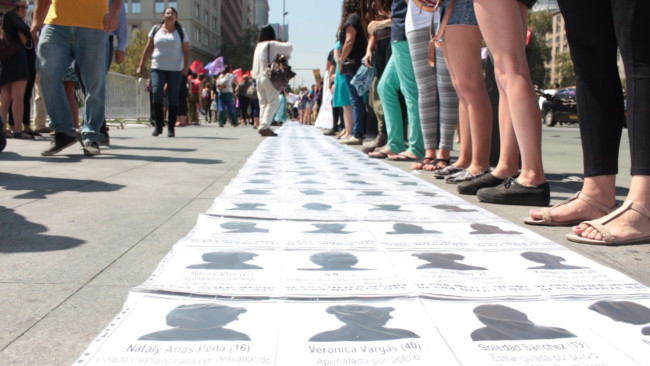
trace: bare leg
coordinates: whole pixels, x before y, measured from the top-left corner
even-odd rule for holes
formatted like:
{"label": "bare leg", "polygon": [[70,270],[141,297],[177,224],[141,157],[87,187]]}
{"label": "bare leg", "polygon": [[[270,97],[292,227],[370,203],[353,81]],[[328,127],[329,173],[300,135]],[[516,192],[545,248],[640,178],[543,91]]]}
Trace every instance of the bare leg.
{"label": "bare leg", "polygon": [[71,110],[74,128],[77,129],[79,128],[79,110],[77,102],[74,94],[75,92],[75,82],[65,81],[64,84],[64,88],[69,105]]}
{"label": "bare leg", "polygon": [[24,109],[24,98],[27,82],[26,80],[22,81],[17,81],[10,84],[11,92],[12,107],[12,111],[15,123],[14,124],[14,133],[21,133],[23,138],[33,138],[32,136],[24,133],[22,133],[22,124]]}
{"label": "bare leg", "polygon": [[525,55],[524,48],[525,43],[524,39],[525,23],[519,3],[511,0],[474,0],[477,19],[489,49],[492,51],[495,62],[495,71],[498,84],[507,100],[508,107],[522,160],[522,166],[521,173],[517,181],[523,185],[529,186],[543,184],[546,180],[543,169],[541,154],[541,134],[540,113],[533,90]]}
{"label": "bare leg", "polygon": [[344,106],[343,109],[343,116],[345,127],[346,134],[343,136],[352,135],[353,125],[354,123],[353,110],[352,106]]}
{"label": "bare leg", "polygon": [[[445,58],[455,88],[459,96],[459,104],[466,106],[469,119],[470,134],[467,139],[462,133],[463,126],[461,117],[461,143],[471,143],[471,162],[467,169],[471,174],[478,175],[489,168],[489,153],[490,149],[492,124],[491,118],[492,114],[491,105],[488,97],[483,78],[481,61],[479,57],[482,39],[480,31],[477,27],[453,25],[446,28],[443,45]],[[455,166],[460,166],[457,161]]]}

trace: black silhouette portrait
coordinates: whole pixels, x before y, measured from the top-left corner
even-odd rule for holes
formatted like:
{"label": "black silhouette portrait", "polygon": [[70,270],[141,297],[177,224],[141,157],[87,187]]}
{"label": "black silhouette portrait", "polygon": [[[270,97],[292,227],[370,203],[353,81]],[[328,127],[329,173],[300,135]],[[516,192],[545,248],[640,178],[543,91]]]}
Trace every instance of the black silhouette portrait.
{"label": "black silhouette portrait", "polygon": [[432,207],[440,210],[444,210],[446,212],[460,212],[458,213],[465,212],[475,212],[478,210],[472,209],[466,209],[459,207],[455,205],[436,205],[434,206],[430,206]]}
{"label": "black silhouette portrait", "polygon": [[375,208],[368,210],[371,211],[380,211],[399,212],[411,212],[409,211],[400,209],[401,205],[383,204],[374,204]]}
{"label": "black silhouette portrait", "polygon": [[438,234],[441,232],[434,230],[426,230],[422,227],[418,225],[413,224],[401,223],[394,223],[393,226],[393,231],[389,232],[386,232],[386,234],[398,234],[396,235],[403,234]]}
{"label": "black silhouette portrait", "polygon": [[361,192],[357,195],[360,196],[385,196],[384,192],[382,191],[359,191]]}
{"label": "black silhouette portrait", "polygon": [[384,327],[388,321],[393,317],[389,314],[395,309],[391,307],[386,307],[380,308],[362,305],[341,305],[327,307],[327,313],[336,315],[335,316],[346,325],[337,329],[316,334],[309,339],[310,342],[332,342],[355,341],[361,342],[366,341],[376,341],[391,340],[409,338],[421,338],[416,334],[409,330]]}
{"label": "black silhouette portrait", "polygon": [[354,233],[351,231],[346,231],[342,230],[346,227],[346,224],[336,223],[314,223],[310,224],[318,229],[317,230],[309,231],[304,232],[304,233],[327,234],[347,234]]}
{"label": "black silhouette portrait", "polygon": [[417,269],[443,269],[463,271],[480,270],[486,270],[486,268],[469,265],[457,262],[463,260],[465,257],[461,255],[453,253],[415,253],[411,255],[428,262],[427,264],[423,264],[417,267]]}
{"label": "black silhouette portrait", "polygon": [[480,328],[472,332],[471,337],[473,341],[494,341],[517,340],[550,339],[569,338],[577,337],[570,332],[561,328],[542,326],[537,325],[528,319],[526,314],[512,308],[497,304],[492,305],[481,305],[472,310],[480,322],[486,325],[486,327]]}
{"label": "black silhouette portrait", "polygon": [[233,204],[237,207],[233,208],[227,209],[228,211],[232,210],[236,211],[243,210],[252,210],[265,211],[269,211],[266,209],[260,207],[266,206],[266,204],[262,203],[235,203]]}
{"label": "black silhouette portrait", "polygon": [[223,233],[268,233],[269,231],[268,229],[256,228],[257,223],[253,222],[237,221],[228,221],[230,222],[225,222],[220,225],[223,228],[228,230]]}
{"label": "black silhouette portrait", "polygon": [[255,257],[259,255],[258,254],[247,252],[216,252],[203,253],[202,258],[206,263],[194,264],[187,266],[188,269],[201,269],[224,270],[239,270],[262,269],[262,267],[246,263],[244,263],[251,260]]}
{"label": "black silhouette portrait", "polygon": [[476,224],[476,223],[469,226],[475,230],[468,233],[471,235],[480,235],[503,234],[521,234],[520,232],[514,231],[505,231],[500,228],[496,226],[485,224]]}
{"label": "black silhouette portrait", "polygon": [[138,340],[153,341],[209,341],[213,340],[234,341],[247,341],[251,340],[249,336],[240,332],[225,328],[223,326],[238,319],[239,314],[246,313],[245,308],[211,304],[194,304],[190,305],[182,305],[170,311],[166,317],[166,324],[172,328],[155,332],[141,336]]}
{"label": "black silhouette portrait", "polygon": [[269,190],[255,189],[244,189],[242,192],[243,194],[248,195],[266,195],[270,193],[270,191]]}
{"label": "black silhouette portrait", "polygon": [[366,185],[370,184],[366,182],[361,180],[351,180],[347,181],[348,183],[360,185]]}
{"label": "black silhouette portrait", "polygon": [[358,263],[358,258],[350,253],[342,252],[320,252],[312,255],[308,258],[315,264],[321,266],[321,268],[303,268],[298,270],[313,271],[351,271],[368,270],[361,268],[352,267]]}
{"label": "black silhouette portrait", "polygon": [[326,192],[319,190],[300,190],[300,191],[302,194],[311,196],[318,195],[322,195]]}
{"label": "black silhouette portrait", "polygon": [[[617,322],[621,322],[636,325],[650,324],[650,308],[634,302],[626,301],[601,300],[589,306],[589,309],[603,315],[608,317]],[[644,335],[650,335],[650,326],[647,326],[641,329],[641,333]]]}
{"label": "black silhouette portrait", "polygon": [[416,191],[417,194],[420,195],[427,197],[437,197],[438,195],[438,193],[432,192],[420,191]]}
{"label": "black silhouette portrait", "polygon": [[527,268],[530,269],[560,270],[583,269],[587,267],[584,267],[562,264],[566,260],[562,257],[558,256],[547,253],[539,252],[525,252],[520,254],[522,257],[533,262],[544,264],[543,266],[529,267]]}
{"label": "black silhouette portrait", "polygon": [[332,207],[331,205],[320,203],[306,203],[308,204],[303,204],[302,207],[308,209],[308,210],[321,211],[326,211],[331,209]]}

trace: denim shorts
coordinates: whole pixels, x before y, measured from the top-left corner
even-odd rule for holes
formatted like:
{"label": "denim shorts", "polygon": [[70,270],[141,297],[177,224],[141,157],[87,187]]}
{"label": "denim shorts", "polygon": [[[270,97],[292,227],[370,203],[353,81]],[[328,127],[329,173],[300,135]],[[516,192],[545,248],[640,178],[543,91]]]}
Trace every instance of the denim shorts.
{"label": "denim shorts", "polygon": [[[473,0],[455,0],[451,15],[448,22],[448,25],[461,25],[478,26],[477,20],[475,15],[474,8]],[[451,0],[444,0],[444,6],[445,12],[449,7]],[[440,16],[444,16],[444,13]]]}

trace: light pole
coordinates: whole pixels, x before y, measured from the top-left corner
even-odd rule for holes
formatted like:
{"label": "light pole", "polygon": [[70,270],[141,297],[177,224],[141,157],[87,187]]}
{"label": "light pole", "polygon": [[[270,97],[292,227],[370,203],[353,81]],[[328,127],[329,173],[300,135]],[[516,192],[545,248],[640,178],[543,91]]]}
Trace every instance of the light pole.
{"label": "light pole", "polygon": [[282,20],[283,32],[284,36],[283,41],[287,41],[288,40],[288,36],[286,27],[285,16],[289,13],[285,11],[285,0],[283,0],[283,22]]}

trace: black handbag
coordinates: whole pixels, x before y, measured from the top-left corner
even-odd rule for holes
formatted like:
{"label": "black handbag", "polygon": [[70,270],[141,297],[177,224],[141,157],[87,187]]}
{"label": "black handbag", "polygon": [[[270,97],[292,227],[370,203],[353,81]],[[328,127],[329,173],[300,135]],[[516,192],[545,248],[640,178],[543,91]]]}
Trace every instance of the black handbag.
{"label": "black handbag", "polygon": [[340,70],[339,69],[340,74],[345,75],[351,75],[356,74],[357,71],[360,67],[360,62],[356,60],[349,59],[345,59],[342,63]]}
{"label": "black handbag", "polygon": [[[283,55],[278,54],[273,62],[268,65],[267,74],[274,87],[279,91],[285,90],[288,86],[290,81],[296,74],[291,70],[291,66],[288,65],[287,58]],[[268,58],[270,62],[270,42],[267,49]]]}
{"label": "black handbag", "polygon": [[8,59],[15,55],[18,51],[21,45],[16,41],[8,34],[4,30],[4,16],[2,16],[2,20],[0,20],[0,62]]}

